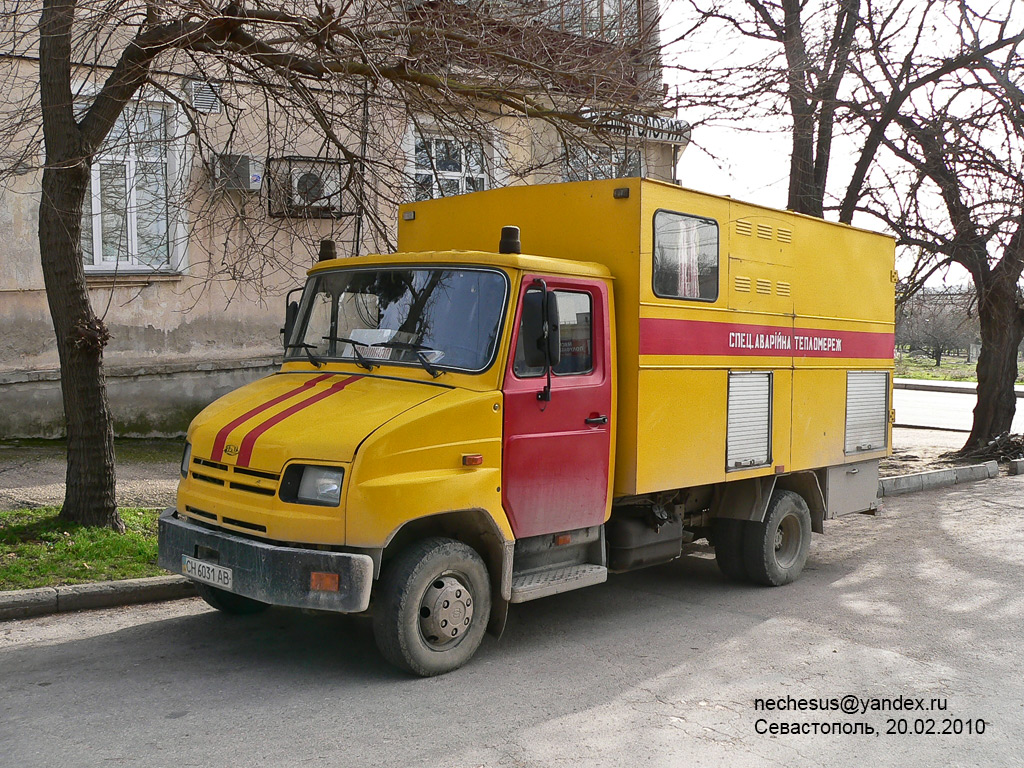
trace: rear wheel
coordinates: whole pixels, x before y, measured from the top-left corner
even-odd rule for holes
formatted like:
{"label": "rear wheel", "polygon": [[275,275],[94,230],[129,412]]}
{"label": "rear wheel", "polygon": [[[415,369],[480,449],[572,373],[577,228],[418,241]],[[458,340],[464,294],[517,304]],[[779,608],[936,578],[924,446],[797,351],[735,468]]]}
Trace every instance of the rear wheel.
{"label": "rear wheel", "polygon": [[726,518],[718,518],[713,521],[713,538],[716,561],[721,572],[729,579],[735,581],[749,581],[745,560],[744,543],[746,529],[751,526],[748,521]]}
{"label": "rear wheel", "polygon": [[751,523],[744,536],[745,561],[748,573],[755,582],[769,586],[778,586],[792,582],[799,576],[807,560],[811,537],[811,518],[806,502],[795,491],[777,490],[772,493],[763,523]]}
{"label": "rear wheel", "polygon": [[481,643],[488,623],[491,603],[489,577],[485,563],[472,548],[458,541],[444,538],[430,538],[413,545],[388,563],[380,580],[377,602],[374,609],[374,635],[381,653],[392,664],[421,676],[432,676],[454,670],[469,661]]}
{"label": "rear wheel", "polygon": [[196,582],[195,584],[198,595],[212,607],[226,614],[239,615],[249,615],[259,613],[267,609],[269,605],[244,596],[225,591],[208,585]]}

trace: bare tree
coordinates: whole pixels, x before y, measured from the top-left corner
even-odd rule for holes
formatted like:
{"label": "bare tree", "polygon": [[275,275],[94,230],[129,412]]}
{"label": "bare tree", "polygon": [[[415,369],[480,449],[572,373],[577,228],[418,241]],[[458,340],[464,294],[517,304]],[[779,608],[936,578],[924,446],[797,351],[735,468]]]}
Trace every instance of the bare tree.
{"label": "bare tree", "polygon": [[896,319],[896,342],[898,346],[906,346],[911,351],[924,351],[935,363],[936,367],[940,366],[944,354],[968,348],[977,338],[977,318],[974,308],[974,290],[959,288],[930,289],[926,288],[912,294],[899,304]]}
{"label": "bare tree", "polygon": [[[847,78],[860,24],[860,0],[841,0],[835,3],[809,3],[798,0],[738,0],[728,3],[687,0],[690,27],[678,36],[679,45],[694,44],[674,62],[682,77],[678,100],[687,109],[707,107],[716,114],[710,122],[728,121],[776,126],[787,123],[781,130],[790,135],[791,147],[787,208],[822,218],[835,134],[839,121],[840,93]],[[711,68],[689,64],[689,56],[694,56],[707,39],[704,34],[722,41],[730,39],[735,47],[728,59]]]}
{"label": "bare tree", "polygon": [[[873,178],[868,177],[868,196],[860,207],[882,221],[906,244],[926,256],[917,260],[910,280],[922,286],[932,275],[954,263],[966,269],[973,281],[980,325],[981,351],[978,362],[978,397],[971,434],[962,450],[971,451],[1010,429],[1016,409],[1017,350],[1024,338],[1024,303],[1020,284],[1024,263],[1024,97],[1018,85],[1024,75],[1021,33],[1011,34],[1011,24],[1024,28],[1023,18],[982,16],[961,4],[956,26],[962,50],[987,50],[984,59],[924,87],[893,116],[892,124],[900,130],[881,135],[880,141],[895,160],[876,167]],[[899,78],[890,60],[877,55],[861,76],[866,89],[875,92]],[[986,39],[1007,43],[994,48]]]}
{"label": "bare tree", "polygon": [[[955,35],[960,15],[950,18],[946,0],[888,0],[844,0],[832,3],[795,0],[733,0],[729,2],[685,1],[685,27],[666,45],[678,51],[670,65],[678,82],[678,106],[696,113],[712,114],[703,121],[710,125],[726,123],[750,130],[771,130],[789,137],[791,147],[787,209],[820,217],[833,210],[844,224],[851,222],[887,131],[902,112],[913,110],[917,93],[976,68],[985,68],[990,57],[1016,48],[1024,39],[1024,31],[1008,23],[989,25],[975,37]],[[829,178],[837,141],[853,169],[838,182]],[[727,55],[712,67],[704,66],[703,52],[712,38]],[[865,88],[864,76],[875,77],[874,87]],[[964,19],[980,19],[964,7]]]}
{"label": "bare tree", "polygon": [[[387,239],[382,213],[402,195],[403,179],[393,153],[386,152],[388,126],[426,119],[479,142],[491,138],[519,117],[542,122],[564,141],[579,140],[580,133],[660,108],[655,63],[656,30],[639,10],[591,37],[579,19],[578,30],[560,31],[529,6],[434,2],[408,4],[375,0],[331,5],[284,0],[253,3],[237,0],[217,8],[204,0],[41,0],[2,0],[4,108],[0,106],[1,176],[26,172],[42,145],[42,174],[38,232],[43,275],[57,342],[68,439],[67,491],[61,515],[78,522],[124,529],[115,507],[113,436],[103,374],[103,351],[110,335],[100,314],[90,304],[83,267],[83,213],[92,167],[100,153],[123,132],[125,117],[142,93],[155,93],[177,104],[184,118],[175,138],[189,137],[207,163],[227,147],[260,140],[265,147],[299,141],[348,170],[347,187],[372,231],[355,233],[353,249],[374,234]],[[253,217],[248,200],[214,195],[206,211],[235,219],[222,251],[210,245],[210,270],[245,284],[289,265],[270,262],[288,249],[261,247],[276,234],[255,232],[262,224],[296,233],[303,225]],[[178,86],[183,75],[221,84],[224,108],[217,120],[196,111]],[[210,220],[193,215],[200,231]],[[301,233],[309,240],[317,233],[309,227]]]}
{"label": "bare tree", "polygon": [[[680,103],[717,113],[709,120],[780,127],[792,137],[788,207],[820,217],[833,210],[842,222],[851,223],[856,215],[871,214],[898,235],[900,247],[935,256],[916,266],[910,282],[918,288],[937,270],[956,262],[969,270],[977,290],[982,346],[978,369],[979,402],[969,446],[1008,430],[1015,405],[1012,386],[1016,368],[1014,351],[1021,341],[1019,290],[1021,235],[1020,89],[1024,19],[1011,2],[997,3],[984,11],[971,9],[965,1],[851,0],[839,3],[751,0],[717,3],[689,0],[690,26],[681,37],[696,47],[708,41],[699,32],[716,33],[719,47],[733,35],[733,59],[706,71],[681,63]],[[838,183],[828,175],[837,140],[852,161],[850,174]]]}

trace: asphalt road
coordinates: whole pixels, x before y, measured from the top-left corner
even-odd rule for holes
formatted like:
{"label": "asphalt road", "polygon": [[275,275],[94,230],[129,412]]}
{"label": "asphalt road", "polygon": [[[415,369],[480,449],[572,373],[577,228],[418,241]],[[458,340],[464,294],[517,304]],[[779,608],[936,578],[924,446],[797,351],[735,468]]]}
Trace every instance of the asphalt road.
{"label": "asphalt road", "polygon": [[[977,402],[976,394],[970,393],[942,392],[894,389],[893,396],[896,413],[896,423],[902,426],[919,426],[946,429],[954,429],[969,432],[973,422],[973,412]],[[1018,399],[1018,405],[1013,425],[1012,432],[1019,434],[1024,432],[1024,400]]]}
{"label": "asphalt road", "polygon": [[[378,657],[367,626],[360,620],[273,610],[259,617],[233,618],[214,613],[197,600],[0,623],[0,766],[423,766],[453,768],[544,766],[1003,766],[1024,765],[1024,477],[1005,478],[888,500],[883,517],[844,517],[815,539],[807,570],[796,584],[775,590],[726,584],[706,552],[649,570],[613,577],[607,584],[518,606],[502,640],[487,639],[471,665],[441,678],[414,680],[391,669]],[[943,700],[946,710],[856,714],[756,710],[755,699],[821,699],[846,696]],[[876,733],[783,735],[757,732],[784,723],[869,724]],[[913,735],[914,729],[964,730],[968,720],[981,735]]]}

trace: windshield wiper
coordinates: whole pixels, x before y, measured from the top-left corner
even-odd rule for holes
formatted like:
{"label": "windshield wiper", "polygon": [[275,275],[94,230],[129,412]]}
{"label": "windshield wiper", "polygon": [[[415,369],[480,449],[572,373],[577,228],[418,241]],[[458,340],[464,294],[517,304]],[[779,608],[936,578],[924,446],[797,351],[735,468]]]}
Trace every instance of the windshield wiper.
{"label": "windshield wiper", "polygon": [[428,347],[418,344],[394,340],[375,343],[369,346],[401,349],[413,351],[415,353],[418,360],[428,373],[434,378],[441,376],[444,372],[433,365],[427,358],[425,351],[435,351]]}
{"label": "windshield wiper", "polygon": [[285,345],[286,349],[302,349],[311,363],[318,369],[324,364],[323,360],[313,355],[310,349],[316,349],[316,346],[306,343],[299,343],[295,344],[289,344]]}
{"label": "windshield wiper", "polygon": [[334,342],[339,342],[347,343],[352,345],[352,349],[357,359],[357,364],[367,370],[372,372],[373,368],[373,364],[359,351],[358,346],[363,346],[367,347],[372,346],[365,342],[361,342],[347,337],[329,336],[323,336],[322,339]]}

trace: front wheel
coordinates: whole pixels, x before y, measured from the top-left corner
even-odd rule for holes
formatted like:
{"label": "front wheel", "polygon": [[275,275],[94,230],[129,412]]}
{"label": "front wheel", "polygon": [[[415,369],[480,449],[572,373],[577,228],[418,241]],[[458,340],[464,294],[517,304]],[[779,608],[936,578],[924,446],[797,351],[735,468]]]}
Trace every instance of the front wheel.
{"label": "front wheel", "polygon": [[197,593],[207,604],[221,612],[234,615],[249,615],[259,613],[267,609],[269,605],[244,596],[229,592],[204,584],[196,582],[195,585]]}
{"label": "front wheel", "polygon": [[763,522],[750,524],[744,535],[744,550],[747,573],[754,582],[770,586],[778,586],[792,582],[799,576],[807,560],[811,537],[811,518],[806,502],[795,491],[777,490],[772,493]]}
{"label": "front wheel", "polygon": [[374,635],[382,655],[394,665],[421,676],[433,676],[454,670],[469,661],[482,641],[489,618],[491,602],[489,576],[484,562],[472,548],[458,541],[444,538],[430,538],[413,545],[387,564],[380,580],[374,614]]}

